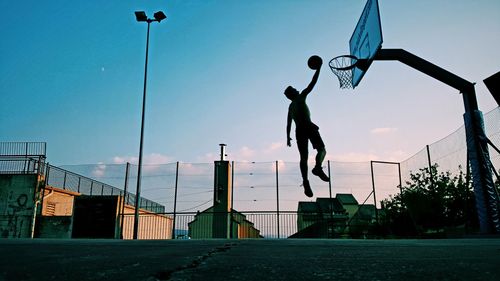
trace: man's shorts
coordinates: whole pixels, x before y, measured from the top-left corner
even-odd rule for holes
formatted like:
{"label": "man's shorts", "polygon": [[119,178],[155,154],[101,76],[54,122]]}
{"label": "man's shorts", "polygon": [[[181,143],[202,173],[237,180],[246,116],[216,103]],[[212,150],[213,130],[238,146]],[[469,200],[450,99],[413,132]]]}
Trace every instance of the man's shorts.
{"label": "man's shorts", "polygon": [[303,151],[304,149],[308,149],[308,140],[310,140],[314,149],[320,149],[325,148],[325,145],[320,135],[319,131],[319,127],[313,123],[311,123],[307,126],[296,127],[296,135],[297,145],[300,151]]}

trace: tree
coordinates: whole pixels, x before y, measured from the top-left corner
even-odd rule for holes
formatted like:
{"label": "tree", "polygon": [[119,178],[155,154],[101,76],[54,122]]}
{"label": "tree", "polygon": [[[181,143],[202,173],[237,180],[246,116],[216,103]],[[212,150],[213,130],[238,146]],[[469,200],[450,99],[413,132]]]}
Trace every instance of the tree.
{"label": "tree", "polygon": [[382,201],[383,210],[381,223],[395,235],[406,236],[420,235],[429,231],[440,231],[446,228],[462,226],[468,228],[473,227],[477,227],[477,217],[475,213],[475,209],[472,186],[466,179],[464,174],[460,168],[459,176],[453,176],[449,171],[438,173],[438,166],[435,165],[430,168],[424,168],[410,175],[410,179],[402,189],[401,193]]}

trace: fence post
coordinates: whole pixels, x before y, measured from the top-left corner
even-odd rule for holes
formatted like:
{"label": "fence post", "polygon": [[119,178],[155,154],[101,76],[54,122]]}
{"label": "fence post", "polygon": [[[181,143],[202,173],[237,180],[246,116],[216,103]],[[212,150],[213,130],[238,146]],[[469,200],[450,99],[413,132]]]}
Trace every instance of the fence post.
{"label": "fence post", "polygon": [[434,178],[432,169],[432,165],[430,152],[429,145],[426,145],[426,148],[428,160],[429,173],[430,175],[431,187],[434,188]]}
{"label": "fence post", "polygon": [[93,188],[93,181],[91,180],[90,192],[90,196],[92,196]]}
{"label": "fence post", "polygon": [[279,240],[280,236],[280,223],[279,204],[279,180],[278,173],[279,175],[278,168],[278,161],[275,162],[276,180],[276,188],[277,212],[277,237]]}
{"label": "fence post", "polygon": [[66,181],[67,177],[67,173],[65,170],[64,175],[63,186],[63,190],[67,189],[66,188]]}
{"label": "fence post", "polygon": [[233,207],[234,199],[234,161],[232,161],[231,166],[231,201],[230,217],[230,221],[229,219],[230,227],[230,237],[231,239],[234,238],[233,235],[233,213],[234,205]]}
{"label": "fence post", "polygon": [[78,177],[78,179],[77,192],[80,193],[81,178],[82,177]]}
{"label": "fence post", "polygon": [[124,189],[122,201],[121,216],[121,223],[120,236],[122,240],[123,238],[123,231],[125,215],[125,206],[127,202],[126,199],[127,199],[128,179],[129,175],[130,163],[128,162],[127,161],[126,166],[125,176]]}
{"label": "fence post", "polygon": [[399,162],[397,163],[398,167],[399,179],[399,184],[400,194],[402,194],[402,179],[401,170],[401,166]]}
{"label": "fence post", "polygon": [[373,161],[370,161],[371,169],[372,186],[372,190],[374,199],[375,211],[376,222],[378,223],[379,221],[377,205],[376,197],[375,184],[373,168]]}
{"label": "fence post", "polygon": [[25,150],[25,159],[24,164],[23,173],[27,173],[28,172],[26,166],[28,160],[26,160],[28,155],[28,142],[26,142],[25,145],[26,145]]}
{"label": "fence post", "polygon": [[330,212],[333,219],[333,215],[332,196],[332,192],[331,177],[331,173],[330,160],[327,161],[328,166],[328,170],[329,184],[329,191],[330,207]]}
{"label": "fence post", "polygon": [[172,234],[172,239],[173,239],[177,238],[175,236],[176,218],[176,213],[177,197],[178,185],[179,167],[179,163],[177,160],[176,167],[176,175],[175,179],[174,198],[174,204],[173,215]]}
{"label": "fence post", "polygon": [[43,165],[45,165],[45,178],[44,182],[42,195],[40,205],[40,209],[41,215],[43,212],[44,202],[46,186],[49,185],[49,180],[50,164],[48,163],[47,163]]}
{"label": "fence post", "polygon": [[[231,222],[231,238],[235,238],[232,236],[233,234],[233,222],[234,200],[234,161],[232,161],[231,170]],[[236,238],[239,238],[238,235]]]}

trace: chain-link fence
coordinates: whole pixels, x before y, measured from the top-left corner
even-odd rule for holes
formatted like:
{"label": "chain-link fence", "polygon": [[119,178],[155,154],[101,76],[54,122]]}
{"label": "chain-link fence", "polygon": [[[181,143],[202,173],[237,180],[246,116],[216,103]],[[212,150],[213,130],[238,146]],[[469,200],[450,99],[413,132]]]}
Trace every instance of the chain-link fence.
{"label": "chain-link fence", "polygon": [[[410,174],[418,171],[423,168],[428,168],[433,165],[438,164],[438,171],[448,171],[457,176],[461,172],[466,173],[467,165],[467,148],[465,131],[465,127],[463,126],[458,129],[446,137],[427,146],[411,157],[401,162],[402,175],[403,179],[403,184],[410,179]],[[484,115],[484,123],[486,135],[495,147],[500,147],[500,108],[497,108]],[[500,154],[490,145],[489,152],[491,163],[497,172],[500,168]]]}
{"label": "chain-link fence", "polygon": [[[399,163],[379,161],[361,162],[343,162],[331,161],[325,162],[325,170],[331,177],[331,182],[324,182],[313,176],[310,179],[315,198],[334,198],[339,194],[352,194],[360,206],[374,205],[380,209],[380,202],[398,193],[410,178],[410,174],[437,164],[440,171],[448,171],[456,175],[461,171],[465,172],[467,165],[467,152],[464,126],[446,137],[425,147],[413,156]],[[273,162],[231,162],[232,206],[235,211],[246,215],[247,220],[252,221],[262,236],[276,238],[288,237],[296,231],[299,202],[312,202],[316,200],[305,197],[301,186],[302,180],[298,162],[271,161]],[[144,165],[142,179],[142,196],[153,200],[163,207],[165,213],[177,217],[174,237],[187,237],[190,222],[196,219],[196,215],[210,208],[214,200],[214,163],[172,163],[156,165]],[[64,168],[93,178],[108,185],[121,187],[125,186],[126,165],[116,165],[98,164],[90,165],[63,166]],[[488,137],[495,146],[500,146],[500,107],[484,115],[485,130]],[[131,165],[127,180],[129,193],[134,193],[137,181],[137,166]],[[496,150],[490,149],[491,160],[496,169],[500,169],[500,155]]]}
{"label": "chain-link fence", "polygon": [[[465,128],[461,127],[448,136],[427,146],[411,157],[399,163],[379,161],[359,162],[343,162],[331,161],[325,162],[324,170],[331,176],[331,182],[324,182],[313,176],[309,177],[314,194],[314,199],[307,198],[303,193],[301,173],[298,162],[273,161],[269,162],[231,162],[231,203],[234,211],[245,215],[245,219],[253,224],[263,237],[280,238],[291,236],[297,229],[299,203],[304,202],[313,202],[318,198],[334,198],[341,194],[352,194],[359,206],[375,206],[379,210],[381,201],[399,193],[401,189],[410,178],[410,174],[437,164],[439,171],[448,171],[455,175],[467,168],[467,154]],[[141,195],[140,208],[174,217],[175,230],[172,232],[174,237],[189,237],[189,224],[196,220],[196,216],[214,205],[214,163],[178,163],[152,165],[144,165],[141,180]],[[135,198],[137,183],[137,166],[128,164],[97,164],[93,165],[70,165],[58,167],[47,165],[45,172],[47,183],[52,186],[89,195],[125,195],[125,200],[128,205],[135,206]],[[496,108],[484,115],[485,133],[495,147],[500,147],[500,108]],[[491,147],[489,151],[492,164],[496,170],[500,170],[500,153]],[[4,147],[8,150],[26,149],[27,146],[17,145]],[[3,159],[5,163],[0,166],[12,169],[8,159]],[[24,161],[19,168],[25,169]]]}
{"label": "chain-link fence", "polygon": [[[97,177],[92,178],[84,176],[80,173],[73,172],[62,168],[46,164],[45,170],[46,184],[50,186],[79,193],[80,194],[93,196],[116,195],[123,196],[126,204],[133,206],[136,204],[136,196],[132,193],[125,190],[125,181],[127,177],[123,176],[124,177],[119,176],[119,172],[118,168],[125,168],[120,165],[104,165],[100,164],[96,165],[83,165],[78,167],[83,168],[89,168],[93,166],[90,177],[92,174]],[[144,196],[141,196],[139,203],[139,207],[142,209],[157,213],[161,213],[165,212],[164,206],[158,203],[148,199]],[[109,179],[111,183],[117,183],[120,179],[123,184],[116,184],[116,186],[122,186],[122,189],[98,180],[100,176],[104,175],[103,166],[107,169],[109,174],[115,174],[114,178]]]}

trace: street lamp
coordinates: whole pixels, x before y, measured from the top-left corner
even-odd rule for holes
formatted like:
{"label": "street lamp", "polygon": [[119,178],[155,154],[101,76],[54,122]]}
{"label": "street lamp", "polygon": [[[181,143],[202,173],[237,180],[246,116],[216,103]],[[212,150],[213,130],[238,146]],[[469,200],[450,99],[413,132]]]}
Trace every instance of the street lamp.
{"label": "street lamp", "polygon": [[139,212],[139,208],[141,184],[142,161],[143,155],[143,146],[144,124],[145,114],[146,96],[147,74],[148,58],[149,40],[150,24],[153,22],[160,22],[165,19],[166,19],[166,15],[161,11],[154,13],[154,19],[149,19],[144,11],[135,11],[136,20],[139,22],[147,22],[148,25],[147,30],[146,53],[145,64],[145,68],[144,83],[143,94],[142,113],[141,126],[140,145],[138,165],[137,186],[136,192],[135,209],[134,224],[133,235],[133,239],[137,239],[138,234]]}

